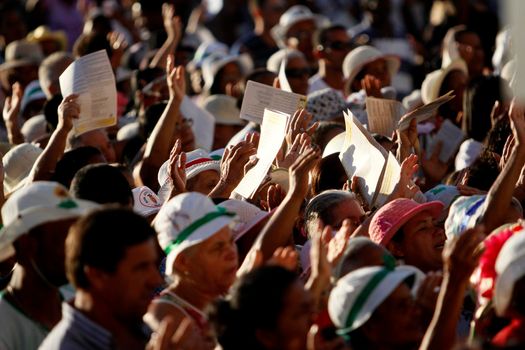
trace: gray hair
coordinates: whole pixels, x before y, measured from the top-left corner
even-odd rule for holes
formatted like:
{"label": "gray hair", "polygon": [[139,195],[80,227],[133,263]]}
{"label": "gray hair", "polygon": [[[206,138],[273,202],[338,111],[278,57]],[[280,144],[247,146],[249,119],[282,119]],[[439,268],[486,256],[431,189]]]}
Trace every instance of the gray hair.
{"label": "gray hair", "polygon": [[305,228],[309,237],[311,237],[311,233],[315,231],[314,222],[319,219],[325,224],[330,224],[332,221],[331,211],[334,207],[347,200],[357,200],[357,199],[354,193],[340,190],[326,190],[311,199],[306,207],[304,216],[305,220]]}
{"label": "gray hair", "polygon": [[49,100],[53,95],[53,91],[51,91],[51,88],[56,88],[59,92],[59,77],[64,71],[74,60],[73,56],[66,52],[55,52],[43,60],[39,68],[38,75],[41,88]]}

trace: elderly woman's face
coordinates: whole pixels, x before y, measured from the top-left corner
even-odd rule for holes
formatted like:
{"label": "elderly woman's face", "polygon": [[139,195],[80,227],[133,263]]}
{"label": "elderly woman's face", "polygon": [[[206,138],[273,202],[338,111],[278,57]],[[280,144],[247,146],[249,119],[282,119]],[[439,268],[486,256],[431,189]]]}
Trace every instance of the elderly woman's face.
{"label": "elderly woman's face", "polygon": [[187,255],[188,259],[188,278],[200,288],[205,288],[207,293],[211,295],[220,295],[226,293],[235,280],[238,267],[238,261],[237,248],[235,243],[229,226],[225,226],[212,236],[196,246],[191,248],[191,252]]}

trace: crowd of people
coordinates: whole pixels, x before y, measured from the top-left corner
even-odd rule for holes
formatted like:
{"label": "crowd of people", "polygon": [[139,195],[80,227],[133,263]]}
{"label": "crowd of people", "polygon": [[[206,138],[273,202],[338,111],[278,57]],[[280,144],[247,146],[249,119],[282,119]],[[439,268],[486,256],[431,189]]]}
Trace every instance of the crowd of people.
{"label": "crowd of people", "polygon": [[[525,102],[514,95],[518,62],[511,42],[518,40],[502,19],[501,2],[493,0],[230,0],[226,1],[98,0],[0,0],[0,100],[3,105],[0,151],[3,155],[0,173],[0,350],[46,349],[174,349],[275,350],[520,349],[525,343]],[[248,81],[306,96],[306,105],[288,116],[284,140],[265,178],[248,199],[235,190],[260,160],[261,124],[239,117]],[[117,119],[115,125],[79,133],[75,126],[85,115],[83,95],[63,95],[59,77],[76,59],[105,49],[115,77]],[[352,160],[342,156],[352,138],[349,120],[361,125],[370,142],[400,169],[392,189],[379,200],[369,201],[371,179],[355,175]],[[368,102],[397,103],[405,115],[451,91],[453,98],[422,120],[411,119],[407,127],[397,126],[390,136],[372,131]],[[445,127],[461,131],[463,138],[456,148],[442,141]],[[380,166],[369,159],[368,169]],[[453,153],[444,157],[445,147]]]}

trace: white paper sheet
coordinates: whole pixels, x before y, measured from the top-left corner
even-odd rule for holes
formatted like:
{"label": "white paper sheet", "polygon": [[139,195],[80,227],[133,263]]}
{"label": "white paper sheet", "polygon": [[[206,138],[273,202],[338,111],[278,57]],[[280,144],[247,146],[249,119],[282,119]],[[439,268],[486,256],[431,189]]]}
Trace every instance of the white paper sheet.
{"label": "white paper sheet", "polygon": [[77,135],[93,130],[111,126],[116,124],[117,120],[117,95],[115,79],[108,56],[105,50],[101,50],[81,57],[72,63],[62,74],[59,78],[62,96],[67,96],[73,94],[79,94],[80,118],[73,121],[74,129],[74,133]]}
{"label": "white paper sheet", "polygon": [[370,97],[366,97],[366,110],[368,118],[368,130],[373,133],[377,133],[390,138],[393,134],[401,117],[405,112],[404,108],[400,102],[395,100]]}
{"label": "white paper sheet", "polygon": [[289,92],[252,81],[248,81],[245,91],[241,108],[241,119],[252,121],[261,124],[263,119],[265,109],[267,108],[285,113],[291,115],[299,108],[305,108],[307,99],[306,96]]}
{"label": "white paper sheet", "polygon": [[429,155],[440,140],[442,143],[442,148],[440,153],[439,158],[442,162],[448,162],[451,158],[456,152],[463,141],[465,137],[463,131],[456,126],[450,121],[448,119],[443,122],[440,128],[433,140],[431,150],[429,153]]}
{"label": "white paper sheet", "polygon": [[286,132],[286,125],[291,115],[274,110],[266,109],[265,108],[257,154],[258,162],[243,178],[239,184],[233,192],[238,194],[247,199],[253,196],[265,178],[277,154],[283,143]]}
{"label": "white paper sheet", "polygon": [[282,60],[279,71],[278,77],[280,85],[281,90],[288,92],[292,92],[292,89],[289,83],[288,79],[286,75],[286,70],[287,60],[286,58]]}
{"label": "white paper sheet", "polygon": [[339,157],[350,180],[353,176],[357,176],[361,193],[372,208],[375,201],[377,190],[380,184],[388,155],[386,150],[380,146],[366,130],[352,113],[349,111],[345,113],[346,135],[344,145]]}
{"label": "white paper sheet", "polygon": [[417,120],[417,124],[421,123],[434,116],[436,110],[443,104],[448,102],[454,98],[453,91],[449,91],[449,92],[426,104],[408,113],[401,118],[398,124],[397,128],[402,131],[408,128],[411,120],[415,118]]}
{"label": "white paper sheet", "polygon": [[374,205],[377,207],[381,207],[386,201],[388,197],[394,190],[396,186],[400,179],[400,175],[401,167],[394,155],[390,152],[388,152],[388,157],[385,166],[383,174],[381,183],[379,187],[377,196]]}

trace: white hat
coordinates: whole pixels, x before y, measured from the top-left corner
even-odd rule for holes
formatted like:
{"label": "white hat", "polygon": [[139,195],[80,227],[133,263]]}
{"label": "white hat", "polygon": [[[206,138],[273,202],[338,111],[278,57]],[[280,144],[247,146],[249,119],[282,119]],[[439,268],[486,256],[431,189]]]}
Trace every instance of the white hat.
{"label": "white hat", "polygon": [[338,117],[342,117],[344,112],[347,108],[347,104],[344,98],[335,90],[331,88],[326,88],[324,89],[318,90],[312,93],[307,96],[307,111],[313,115],[314,121],[325,121],[332,120]]}
{"label": "white hat", "polygon": [[474,163],[477,159],[481,153],[483,148],[483,144],[473,139],[466,139],[461,145],[455,159],[455,170],[458,171],[462,170],[468,167]]}
{"label": "white hat", "polygon": [[347,85],[351,84],[360,71],[361,71],[366,64],[373,62],[379,59],[383,59],[386,61],[388,70],[392,78],[397,73],[400,67],[400,60],[398,57],[391,55],[386,55],[373,46],[364,45],[354,49],[348,53],[343,62],[343,71],[346,82]]}
{"label": "white hat", "polygon": [[493,299],[496,312],[499,316],[503,316],[507,310],[510,304],[513,295],[514,285],[519,279],[525,275],[525,233],[516,233],[505,242],[496,260],[495,268],[497,275]]}
{"label": "white hat", "polygon": [[2,160],[4,171],[4,193],[8,194],[24,186],[28,175],[29,175],[32,168],[37,159],[43,151],[43,150],[35,145],[27,143],[22,143],[12,148],[3,156]]}
{"label": "white hat", "polygon": [[330,155],[335,153],[339,154],[342,150],[343,147],[346,134],[345,132],[341,132],[341,133],[332,138],[327,144],[324,149],[322,156],[322,158],[324,158]]}
{"label": "white hat", "polygon": [[270,56],[267,61],[266,68],[270,71],[278,74],[282,63],[285,59],[288,63],[292,58],[299,58],[306,59],[304,55],[301,51],[294,49],[288,48],[284,48],[277,51]]}
{"label": "white hat", "polygon": [[45,100],[46,96],[42,89],[40,85],[39,80],[34,80],[28,84],[24,90],[23,96],[22,98],[20,111],[23,113],[28,104],[34,101],[41,100]]}
{"label": "white hat", "polygon": [[439,97],[439,93],[444,80],[449,73],[455,70],[458,70],[468,75],[468,69],[466,63],[460,58],[458,58],[445,67],[434,71],[428,74],[422,84],[421,89],[421,95],[422,101],[426,104],[434,100]]}
{"label": "white hat", "polygon": [[232,229],[235,242],[247,233],[247,232],[269,216],[270,212],[263,211],[256,206],[245,201],[234,199],[228,199],[218,205],[237,215],[235,222],[235,224]]}
{"label": "white hat", "polygon": [[[220,174],[220,161],[213,159],[204,149],[198,149],[186,153],[186,162],[185,167],[186,179],[188,180],[196,176],[202,172],[210,170],[214,170]],[[167,185],[169,176],[168,173],[169,159],[162,164],[163,165],[159,168],[158,177],[158,182],[160,187],[158,195],[163,202],[166,198],[166,193],[168,189]]]}
{"label": "white hat", "polygon": [[17,40],[8,44],[5,50],[5,63],[0,65],[0,71],[29,65],[39,65],[44,58],[44,55],[41,48],[39,44],[35,43],[31,43],[25,40]]}
{"label": "white hat", "polygon": [[360,327],[367,322],[373,313],[389,296],[400,284],[408,278],[415,275],[414,271],[410,269],[392,269],[384,267],[375,266],[373,267],[365,267],[351,272],[339,279],[336,285],[330,294],[328,302],[328,310],[331,320],[338,329],[338,333],[342,334],[346,334]]}
{"label": "white hat", "polygon": [[146,186],[142,186],[133,189],[132,191],[134,202],[133,210],[137,213],[141,215],[146,217],[156,213],[161,209],[162,203],[160,199],[150,188]]}
{"label": "white hat", "polygon": [[205,59],[202,64],[202,74],[204,82],[204,89],[209,90],[212,86],[214,82],[218,72],[225,66],[230,63],[236,63],[243,74],[247,74],[253,66],[253,62],[251,62],[251,58],[245,54],[237,56],[220,54],[221,53],[214,53]]}
{"label": "white hat", "polygon": [[213,54],[217,54],[228,55],[229,49],[227,45],[221,42],[217,41],[210,42],[204,42],[199,45],[190,64],[192,66],[195,68],[201,68],[204,61],[208,57]]}
{"label": "white hat", "polygon": [[243,120],[240,117],[240,111],[237,105],[237,100],[233,97],[226,95],[221,94],[217,94],[208,97],[204,100],[203,104],[203,108],[213,115],[215,119],[215,124],[226,125],[232,125],[241,126],[245,124]]}
{"label": "white hat", "polygon": [[154,227],[157,231],[159,244],[167,255],[166,264],[166,275],[171,275],[173,272],[173,265],[179,253],[190,247],[198,244],[211,237],[224,227],[233,223],[235,214],[229,212],[223,208],[215,206],[211,199],[206,196],[199,193],[191,192],[181,194],[173,198],[165,204],[163,206],[157,215],[154,222]]}
{"label": "white hat", "polygon": [[49,132],[47,130],[47,121],[44,114],[40,114],[35,116],[34,116],[25,121],[21,128],[21,132],[24,137],[25,142],[31,143],[40,139],[45,136],[49,135]]}
{"label": "white hat", "polygon": [[14,255],[15,251],[12,243],[18,239],[21,235],[25,234],[33,228],[45,223],[73,218],[83,215],[90,209],[98,207],[98,205],[88,201],[76,199],[70,196],[66,188],[58,183],[45,181],[39,181],[31,184],[17,191],[10,196],[2,208],[1,212],[4,225],[0,231],[0,262]]}
{"label": "white hat", "polygon": [[312,13],[310,9],[303,5],[296,5],[291,7],[285,12],[281,16],[278,24],[274,26],[271,30],[271,34],[274,39],[281,48],[286,47],[286,35],[289,29],[294,25],[299,22],[311,20],[315,22],[317,29],[321,28],[328,25],[329,23],[328,19],[323,16],[316,14]]}

